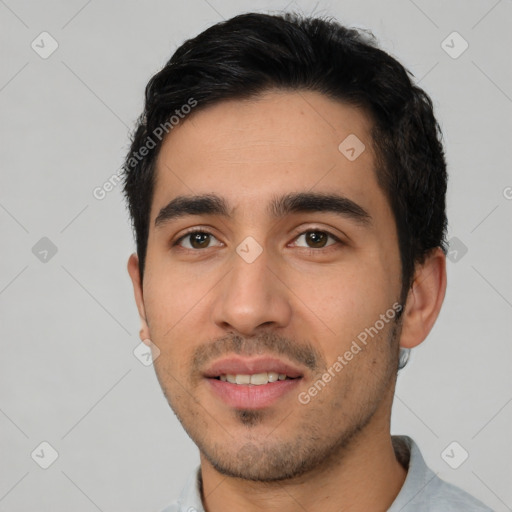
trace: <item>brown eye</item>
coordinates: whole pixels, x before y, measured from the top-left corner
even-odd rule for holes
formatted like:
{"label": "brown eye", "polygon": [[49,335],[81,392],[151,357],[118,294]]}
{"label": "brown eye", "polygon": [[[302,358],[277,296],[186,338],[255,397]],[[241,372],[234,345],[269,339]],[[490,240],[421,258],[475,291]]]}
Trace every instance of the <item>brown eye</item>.
{"label": "brown eye", "polygon": [[[320,249],[329,246],[338,241],[338,239],[329,233],[324,231],[316,230],[308,230],[297,237],[296,241],[298,241],[303,237],[307,248]],[[335,241],[332,243],[327,243],[329,238],[333,239]]]}
{"label": "brown eye", "polygon": [[190,235],[188,235],[191,243],[191,246],[196,249],[201,249],[207,247],[209,244],[210,239],[210,235],[206,233],[194,233]]}
{"label": "brown eye", "polygon": [[327,241],[328,236],[327,234],[322,232],[311,231],[306,233],[306,239],[307,243],[311,246],[316,248],[320,247],[324,247]]}
{"label": "brown eye", "polygon": [[208,248],[211,241],[216,238],[212,234],[205,231],[198,231],[193,231],[186,234],[176,241],[174,245],[178,245],[186,249],[197,250],[204,249]]}

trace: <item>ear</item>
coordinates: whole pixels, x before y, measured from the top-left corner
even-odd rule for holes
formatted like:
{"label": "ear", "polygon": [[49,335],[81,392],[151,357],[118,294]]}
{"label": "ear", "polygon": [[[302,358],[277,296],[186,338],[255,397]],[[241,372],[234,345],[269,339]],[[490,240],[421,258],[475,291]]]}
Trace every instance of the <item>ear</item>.
{"label": "ear", "polygon": [[150,335],[149,328],[146,316],[143,298],[143,291],[141,283],[139,268],[139,260],[137,254],[135,253],[130,255],[127,266],[128,272],[132,281],[135,299],[141,321],[140,337],[141,341],[150,340]]}
{"label": "ear", "polygon": [[402,330],[400,340],[400,346],[404,348],[413,348],[423,342],[431,330],[439,314],[445,295],[447,279],[446,272],[446,258],[441,248],[434,248],[426,257],[424,263],[416,265],[414,278],[406,300],[402,323]]}

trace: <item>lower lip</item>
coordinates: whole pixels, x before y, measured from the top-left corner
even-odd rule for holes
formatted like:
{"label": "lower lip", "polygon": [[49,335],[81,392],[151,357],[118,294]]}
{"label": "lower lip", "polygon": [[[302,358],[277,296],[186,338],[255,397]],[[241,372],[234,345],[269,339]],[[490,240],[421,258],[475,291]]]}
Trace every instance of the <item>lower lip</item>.
{"label": "lower lip", "polygon": [[246,409],[260,409],[271,405],[286,394],[294,390],[302,379],[300,378],[277,381],[261,385],[240,385],[227,382],[212,378],[207,379],[213,391],[216,394],[228,405],[235,408]]}

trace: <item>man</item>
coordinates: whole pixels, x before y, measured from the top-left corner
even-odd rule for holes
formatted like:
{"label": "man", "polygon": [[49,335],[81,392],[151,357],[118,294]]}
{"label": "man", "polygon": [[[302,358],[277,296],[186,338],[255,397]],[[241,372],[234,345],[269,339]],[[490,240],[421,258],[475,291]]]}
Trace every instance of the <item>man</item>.
{"label": "man", "polygon": [[423,342],[438,316],[445,293],[446,169],[440,134],[429,97],[411,81],[404,67],[376,46],[370,36],[330,21],[287,15],[244,14],[214,26],[183,44],[146,88],[146,100],[125,165],[125,190],[136,236],[137,250],[127,262],[142,323],[140,336],[153,350],[155,371],[168,402],[200,452],[201,466],[190,476],[179,501],[165,511],[401,511],[490,510],[463,491],[439,479],[426,467],[416,443],[407,436],[390,436],[390,415],[401,350],[406,351]]}

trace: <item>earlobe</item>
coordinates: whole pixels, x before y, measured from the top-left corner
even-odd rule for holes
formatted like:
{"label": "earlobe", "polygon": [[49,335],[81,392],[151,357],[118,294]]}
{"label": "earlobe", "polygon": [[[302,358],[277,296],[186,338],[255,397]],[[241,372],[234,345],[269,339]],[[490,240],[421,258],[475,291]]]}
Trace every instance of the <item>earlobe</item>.
{"label": "earlobe", "polygon": [[431,330],[439,314],[445,295],[447,279],[446,274],[446,258],[441,248],[434,248],[425,258],[423,263],[416,266],[414,278],[406,302],[402,322],[402,328],[400,340],[400,346],[406,348],[413,348],[423,342]]}
{"label": "earlobe", "polygon": [[143,341],[150,338],[149,328],[146,315],[143,297],[143,291],[140,278],[139,261],[137,254],[133,253],[129,257],[127,265],[127,269],[131,279],[134,291],[134,295],[141,322],[141,328],[139,332],[140,339]]}

